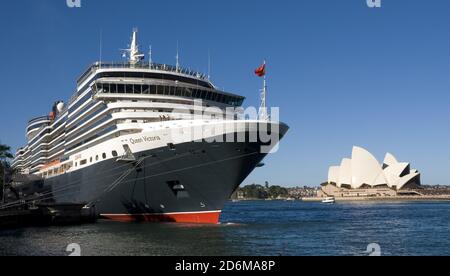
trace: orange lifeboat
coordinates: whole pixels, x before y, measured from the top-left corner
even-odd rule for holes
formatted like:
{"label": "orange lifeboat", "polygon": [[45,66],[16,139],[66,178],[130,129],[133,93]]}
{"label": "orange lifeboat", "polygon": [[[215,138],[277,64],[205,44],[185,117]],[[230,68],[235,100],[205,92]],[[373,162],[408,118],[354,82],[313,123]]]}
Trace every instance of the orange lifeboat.
{"label": "orange lifeboat", "polygon": [[53,161],[44,165],[41,169],[41,170],[45,170],[51,167],[59,165],[61,163],[60,160],[57,160]]}
{"label": "orange lifeboat", "polygon": [[49,116],[52,121],[56,120],[55,119],[55,115],[56,117],[55,112],[51,111],[53,112],[50,112]]}

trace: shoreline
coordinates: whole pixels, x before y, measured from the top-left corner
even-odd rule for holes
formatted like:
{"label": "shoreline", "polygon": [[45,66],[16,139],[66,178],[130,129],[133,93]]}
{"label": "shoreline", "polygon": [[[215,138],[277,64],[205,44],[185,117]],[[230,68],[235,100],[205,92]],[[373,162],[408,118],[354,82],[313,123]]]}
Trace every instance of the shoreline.
{"label": "shoreline", "polygon": [[[450,195],[444,195],[442,196],[402,196],[380,197],[345,197],[335,198],[336,202],[358,202],[366,201],[364,202],[385,201],[437,201],[435,202],[442,201],[450,201]],[[238,199],[230,200],[230,202],[235,202],[258,201],[269,201],[267,202],[276,201],[292,201],[315,202],[321,202],[325,199],[321,197],[307,197],[309,198],[304,198],[292,200],[284,199],[254,199],[250,198],[246,199]]]}
{"label": "shoreline", "polygon": [[[345,197],[335,198],[336,203],[337,202],[349,202],[364,201],[368,202],[381,201],[437,201],[450,201],[450,195],[444,195],[442,196],[401,196],[379,197]],[[305,202],[323,202],[321,201],[325,198],[320,198],[317,197],[313,198],[302,198],[301,200]]]}

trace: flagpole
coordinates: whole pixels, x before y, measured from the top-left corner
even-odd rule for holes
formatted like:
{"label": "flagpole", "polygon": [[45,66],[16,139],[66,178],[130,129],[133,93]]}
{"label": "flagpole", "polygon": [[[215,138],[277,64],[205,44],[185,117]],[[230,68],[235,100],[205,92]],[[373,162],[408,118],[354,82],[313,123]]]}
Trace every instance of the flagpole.
{"label": "flagpole", "polygon": [[[269,119],[267,107],[267,83],[266,74],[264,74],[263,79],[263,86],[261,98],[261,105],[260,116],[260,120],[268,121]],[[264,60],[264,66],[266,66],[266,60]]]}

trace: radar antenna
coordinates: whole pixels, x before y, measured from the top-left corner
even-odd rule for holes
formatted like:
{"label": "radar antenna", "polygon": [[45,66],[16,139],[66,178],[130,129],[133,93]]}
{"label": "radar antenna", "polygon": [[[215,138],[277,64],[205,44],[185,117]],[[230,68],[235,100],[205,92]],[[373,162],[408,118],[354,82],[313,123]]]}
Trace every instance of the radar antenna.
{"label": "radar antenna", "polygon": [[145,54],[140,53],[139,48],[139,46],[137,42],[137,37],[138,29],[134,27],[132,37],[131,44],[129,49],[123,49],[124,53],[124,57],[128,56],[129,63],[132,65],[136,65],[137,64],[145,58]]}

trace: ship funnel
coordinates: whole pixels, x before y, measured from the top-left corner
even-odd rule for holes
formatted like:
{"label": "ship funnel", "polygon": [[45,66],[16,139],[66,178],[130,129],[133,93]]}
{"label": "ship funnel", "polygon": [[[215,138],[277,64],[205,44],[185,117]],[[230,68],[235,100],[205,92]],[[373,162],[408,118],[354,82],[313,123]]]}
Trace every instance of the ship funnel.
{"label": "ship funnel", "polygon": [[52,113],[54,117],[55,115],[55,117],[59,115],[64,109],[65,105],[63,101],[58,101],[56,102],[55,102],[52,108]]}

